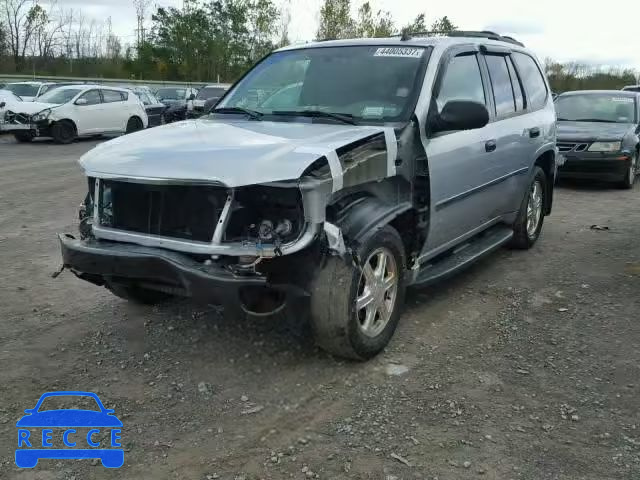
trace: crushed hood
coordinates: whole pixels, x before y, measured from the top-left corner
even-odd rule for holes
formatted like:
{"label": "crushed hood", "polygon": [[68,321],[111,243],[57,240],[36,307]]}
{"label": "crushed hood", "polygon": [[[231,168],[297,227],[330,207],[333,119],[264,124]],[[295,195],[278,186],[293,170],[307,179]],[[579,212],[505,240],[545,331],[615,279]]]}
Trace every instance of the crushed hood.
{"label": "crushed hood", "polygon": [[201,119],[174,123],[114,139],[98,146],[81,157],[80,162],[88,176],[156,180],[199,181],[219,183],[232,187],[285,180],[298,179],[309,165],[322,156],[335,157],[335,149],[379,133],[385,133],[385,138],[392,138],[393,128],[387,127],[257,121],[246,120],[238,121]]}
{"label": "crushed hood", "polygon": [[633,128],[633,124],[619,123],[589,122],[582,122],[560,121],[557,124],[557,135],[558,141],[570,140],[577,141],[584,141],[589,142],[599,140],[620,140]]}
{"label": "crushed hood", "polygon": [[31,115],[42,111],[48,108],[54,108],[60,105],[54,104],[38,102],[22,101],[24,102],[15,103],[12,105],[16,108],[12,110],[16,113],[22,113]]}

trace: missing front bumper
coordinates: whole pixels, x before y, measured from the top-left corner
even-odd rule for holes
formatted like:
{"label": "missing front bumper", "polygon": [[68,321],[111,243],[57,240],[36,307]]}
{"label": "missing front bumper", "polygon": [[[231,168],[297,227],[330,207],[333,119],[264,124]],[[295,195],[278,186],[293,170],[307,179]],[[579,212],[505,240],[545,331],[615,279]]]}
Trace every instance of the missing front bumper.
{"label": "missing front bumper", "polygon": [[237,275],[219,266],[202,264],[183,254],[160,249],[121,243],[96,240],[78,240],[68,235],[58,234],[64,267],[69,269],[80,278],[98,285],[102,285],[109,281],[141,282],[148,286],[156,285],[158,290],[172,290],[186,296],[191,297],[194,301],[217,304],[224,304],[237,299],[238,291],[244,287],[267,286],[267,278],[260,275]]}

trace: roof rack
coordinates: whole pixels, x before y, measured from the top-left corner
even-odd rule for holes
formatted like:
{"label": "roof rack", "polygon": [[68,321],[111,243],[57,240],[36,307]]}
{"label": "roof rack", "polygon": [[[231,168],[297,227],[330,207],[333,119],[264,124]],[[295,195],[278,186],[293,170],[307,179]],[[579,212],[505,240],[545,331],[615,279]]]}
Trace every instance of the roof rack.
{"label": "roof rack", "polygon": [[399,35],[402,41],[407,41],[415,37],[424,37],[439,36],[458,37],[485,38],[489,39],[513,44],[524,47],[524,44],[509,36],[503,36],[491,31],[470,31],[455,30],[451,31],[435,31],[413,32],[406,31]]}

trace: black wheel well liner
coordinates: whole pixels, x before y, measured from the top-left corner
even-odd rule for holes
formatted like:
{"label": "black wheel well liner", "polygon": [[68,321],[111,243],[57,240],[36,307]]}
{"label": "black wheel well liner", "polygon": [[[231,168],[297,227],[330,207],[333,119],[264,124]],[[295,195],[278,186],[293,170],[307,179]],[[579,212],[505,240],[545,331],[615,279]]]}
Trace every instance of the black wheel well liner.
{"label": "black wheel well liner", "polygon": [[547,191],[544,214],[548,215],[552,212],[553,198],[553,193],[556,175],[555,152],[551,150],[548,150],[540,155],[535,161],[535,165],[541,167],[546,176],[547,182],[546,189],[547,187]]}
{"label": "black wheel well liner", "polygon": [[410,259],[417,243],[416,239],[417,213],[411,202],[407,201],[391,205],[374,196],[366,194],[358,194],[341,199],[335,204],[329,207],[328,220],[340,228],[346,243],[353,245],[361,244],[370,236],[385,225],[391,225],[400,233],[405,249],[406,258]]}
{"label": "black wheel well liner", "polygon": [[55,121],[55,123],[65,123],[63,122],[69,123],[71,124],[74,130],[74,132],[77,136],[78,132],[77,126],[76,124],[72,119],[68,118],[63,118],[63,119]]}

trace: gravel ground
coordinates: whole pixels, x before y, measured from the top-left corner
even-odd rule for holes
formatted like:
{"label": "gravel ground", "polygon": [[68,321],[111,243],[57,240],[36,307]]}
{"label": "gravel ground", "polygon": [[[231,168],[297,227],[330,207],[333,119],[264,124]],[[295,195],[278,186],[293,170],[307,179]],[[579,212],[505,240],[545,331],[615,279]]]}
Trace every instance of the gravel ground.
{"label": "gravel ground", "polygon": [[[195,309],[185,301],[154,309],[132,306],[66,272],[55,280],[50,277],[60,263],[56,232],[75,232],[76,210],[86,188],[76,159],[98,142],[85,140],[65,147],[42,142],[22,146],[0,137],[0,293],[0,479],[255,479],[259,478],[386,479],[640,479],[640,190],[621,191],[608,186],[564,185],[557,189],[555,208],[536,247],[528,252],[501,250],[447,283],[410,293],[400,326],[387,352],[367,363],[350,363],[328,356],[273,322],[225,319],[217,309]],[[32,408],[42,392],[65,389],[95,391],[124,423],[125,466],[119,470],[106,470],[96,461],[42,460],[34,470],[16,469],[13,458],[17,434],[15,424],[25,408]]]}

